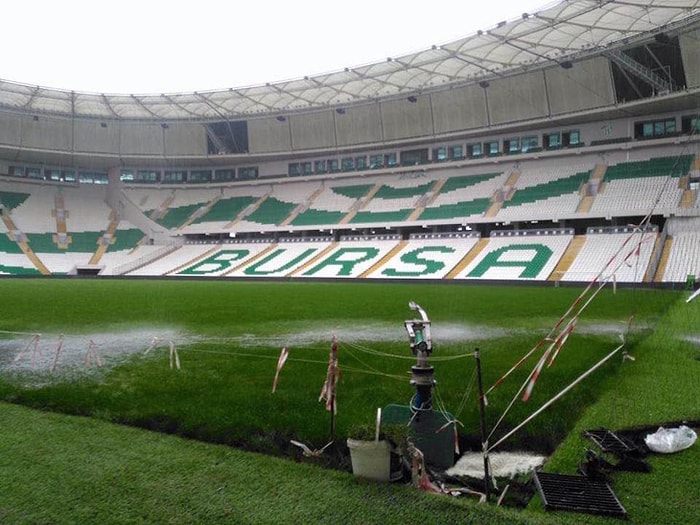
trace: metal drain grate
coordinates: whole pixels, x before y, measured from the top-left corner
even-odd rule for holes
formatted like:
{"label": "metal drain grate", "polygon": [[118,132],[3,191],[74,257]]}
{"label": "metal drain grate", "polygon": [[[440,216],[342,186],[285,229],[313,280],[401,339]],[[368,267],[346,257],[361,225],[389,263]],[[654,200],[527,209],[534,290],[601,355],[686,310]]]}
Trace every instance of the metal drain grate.
{"label": "metal drain grate", "polygon": [[588,438],[598,445],[603,452],[607,452],[619,455],[638,451],[638,447],[625,438],[620,436],[614,432],[607,429],[596,429],[594,430],[586,430],[582,432],[583,436]]}
{"label": "metal drain grate", "polygon": [[618,517],[627,518],[627,513],[609,486],[606,482],[593,480],[582,476],[568,475],[540,472],[535,472],[534,478],[537,489],[542,499],[545,509],[550,510],[565,510]]}

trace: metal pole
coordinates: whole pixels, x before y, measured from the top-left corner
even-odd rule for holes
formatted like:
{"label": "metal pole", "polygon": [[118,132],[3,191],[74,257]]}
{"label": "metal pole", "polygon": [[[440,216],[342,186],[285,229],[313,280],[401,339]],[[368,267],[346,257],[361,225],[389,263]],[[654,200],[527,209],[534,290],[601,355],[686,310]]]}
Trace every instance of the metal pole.
{"label": "metal pole", "polygon": [[602,359],[582,374],[566,387],[553,397],[551,398],[533,413],[505,435],[498,440],[490,449],[494,449],[518,431],[525,425],[564,395],[585,378],[602,365],[615,354],[625,346],[624,342],[616,348]]}
{"label": "metal pole", "polygon": [[485,499],[488,504],[489,501],[489,487],[490,479],[488,453],[488,446],[485,417],[485,397],[483,392],[483,388],[481,371],[480,352],[478,348],[476,348],[474,354],[476,362],[477,383],[479,399],[480,425],[481,433],[482,449],[484,465],[484,489]]}

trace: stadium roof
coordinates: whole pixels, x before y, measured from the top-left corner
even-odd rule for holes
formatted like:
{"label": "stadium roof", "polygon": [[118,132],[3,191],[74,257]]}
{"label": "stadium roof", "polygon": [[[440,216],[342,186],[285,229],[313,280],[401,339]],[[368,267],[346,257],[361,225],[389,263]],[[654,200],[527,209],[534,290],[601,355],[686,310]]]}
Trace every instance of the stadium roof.
{"label": "stadium roof", "polygon": [[314,76],[256,86],[190,93],[114,95],[59,90],[0,80],[0,109],[36,114],[50,114],[81,118],[152,120],[232,120],[281,113],[344,106],[473,83],[597,55],[602,51],[629,45],[654,33],[676,30],[700,22],[700,0],[565,0],[537,13],[524,14],[518,19],[441,46],[379,62]]}

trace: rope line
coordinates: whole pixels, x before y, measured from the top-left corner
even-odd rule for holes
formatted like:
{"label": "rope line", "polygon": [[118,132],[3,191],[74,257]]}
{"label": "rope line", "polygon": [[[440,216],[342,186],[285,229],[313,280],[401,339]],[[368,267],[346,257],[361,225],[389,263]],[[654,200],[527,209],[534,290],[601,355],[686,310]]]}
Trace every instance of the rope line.
{"label": "rope line", "polygon": [[[202,353],[218,355],[225,355],[235,357],[244,357],[277,360],[279,356],[271,355],[255,354],[231,351],[227,352],[223,351],[207,350],[189,348],[185,351],[188,353]],[[407,377],[394,374],[388,374],[376,369],[364,369],[355,367],[341,366],[340,370],[356,373],[364,373],[372,375],[377,375],[398,380],[405,381]],[[316,360],[312,359],[288,357],[286,361],[291,362],[322,365],[327,366],[327,360]]]}
{"label": "rope line", "polygon": [[475,382],[476,376],[476,368],[474,368],[469,382],[460,400],[455,416],[457,418],[459,418],[466,405],[469,398]]}
{"label": "rope line", "polygon": [[[538,341],[533,348],[522,357],[485,392],[485,396],[500,384],[546,342],[550,342],[549,346],[512,399],[492,429],[487,439],[490,439],[514,404],[516,400],[526,388],[533,386],[546,359],[567,329],[590,304],[604,286],[612,280],[616,272],[624,265],[632,266],[628,262],[629,258],[636,255],[634,278],[634,283],[638,280],[640,259],[639,255],[643,244],[649,241],[655,237],[647,233],[647,229],[651,222],[652,217],[664,193],[673,181],[672,173],[676,170],[683,155],[689,148],[692,134],[689,134],[683,147],[682,152],[677,155],[666,180],[657,193],[654,201],[647,213],[603,267],[573,302],[546,336]],[[624,252],[626,246],[637,234],[640,238],[627,253],[615,265],[613,271],[606,276],[605,272]],[[622,345],[612,352],[613,354],[623,347],[631,330],[634,315],[634,311],[628,318],[626,328],[622,335]],[[568,321],[563,331],[554,338],[552,336],[568,318]],[[584,297],[593,289],[597,282],[598,286],[585,301]],[[581,300],[584,301],[574,315],[573,313]],[[556,350],[548,366],[551,365],[559,349]],[[529,418],[515,428],[520,428],[532,418]],[[502,438],[499,442],[492,446],[489,451],[502,442],[506,438]],[[600,364],[608,359],[607,356]],[[515,432],[514,429],[509,435]]]}
{"label": "rope line", "polygon": [[566,393],[616,354],[621,349],[626,345],[621,344],[602,359],[583,373],[561,391],[551,398],[538,409],[487,449],[487,453],[494,449],[519,430]]}
{"label": "rope line", "polygon": [[[636,229],[625,241],[618,251],[611,258],[605,266],[586,288],[574,301],[567,311],[557,322],[554,327],[546,337],[541,339],[537,344],[491,387],[486,391],[485,396],[489,393],[497,386],[521,364],[544,344],[544,342],[551,341],[550,345],[513,397],[504,411],[499,418],[489,434],[488,439],[490,439],[498,428],[514,405],[517,398],[521,395],[533,378],[537,378],[538,368],[548,355],[559,336],[556,338],[552,339],[552,335],[556,329],[562,324],[564,320],[570,317],[569,323],[578,318],[603,288],[611,279],[614,272],[601,280],[597,281],[602,275],[605,270],[616,257],[621,253],[623,248],[637,231]],[[571,315],[577,304],[582,301],[585,296],[593,287],[593,286],[598,281],[598,286],[576,311],[576,314]],[[618,264],[616,269],[620,267],[632,253],[636,251],[637,245]]]}
{"label": "rope line", "polygon": [[[415,356],[409,355],[399,355],[375,350],[371,348],[360,345],[356,343],[346,342],[342,342],[343,347],[348,346],[354,349],[374,356],[402,360],[415,361]],[[464,354],[460,354],[449,356],[437,356],[431,355],[430,360],[432,362],[440,362],[451,361],[475,356],[473,352]]]}

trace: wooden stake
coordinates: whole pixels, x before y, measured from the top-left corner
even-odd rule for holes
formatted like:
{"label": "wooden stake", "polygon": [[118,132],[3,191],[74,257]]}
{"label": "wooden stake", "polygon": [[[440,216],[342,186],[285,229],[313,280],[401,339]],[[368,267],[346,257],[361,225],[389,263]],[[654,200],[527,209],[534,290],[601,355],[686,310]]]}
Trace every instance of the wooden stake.
{"label": "wooden stake", "polygon": [[51,370],[52,374],[55,371],[62,347],[64,338],[63,334],[61,334],[58,342],[54,359],[52,365]]}

